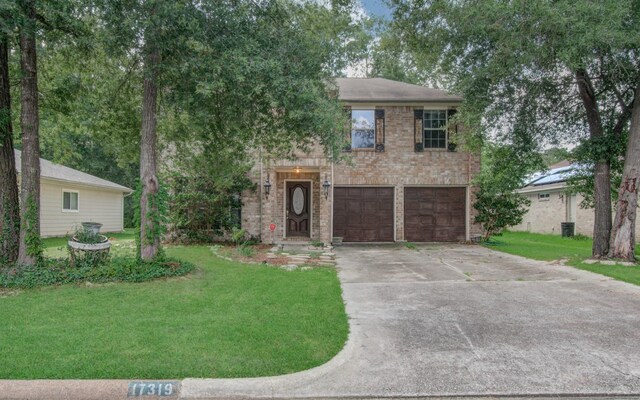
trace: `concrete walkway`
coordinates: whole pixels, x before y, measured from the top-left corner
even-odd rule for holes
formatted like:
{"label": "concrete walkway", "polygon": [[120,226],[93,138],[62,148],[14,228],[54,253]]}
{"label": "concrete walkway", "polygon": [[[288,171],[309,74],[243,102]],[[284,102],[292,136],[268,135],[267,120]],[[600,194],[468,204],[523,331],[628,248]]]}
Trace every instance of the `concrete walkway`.
{"label": "concrete walkway", "polygon": [[449,245],[445,246],[423,246],[413,251],[399,246],[345,246],[338,250],[338,266],[351,327],[350,338],[342,352],[327,364],[311,370],[279,377],[248,379],[187,379],[182,382],[181,398],[292,398],[473,396],[522,395],[640,396],[640,288],[573,268],[533,261],[492,251],[478,246]]}

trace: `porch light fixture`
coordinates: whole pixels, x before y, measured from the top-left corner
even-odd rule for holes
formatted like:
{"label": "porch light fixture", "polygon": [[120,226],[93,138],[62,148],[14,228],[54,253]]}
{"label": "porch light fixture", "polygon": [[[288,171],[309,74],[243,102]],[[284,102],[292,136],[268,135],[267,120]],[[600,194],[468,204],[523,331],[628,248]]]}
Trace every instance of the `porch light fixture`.
{"label": "porch light fixture", "polygon": [[298,174],[302,171],[301,170],[297,165],[294,170],[295,173]]}
{"label": "porch light fixture", "polygon": [[331,184],[328,180],[326,175],[325,174],[325,179],[322,185],[324,194],[325,200],[328,199],[329,189],[331,185]]}
{"label": "porch light fixture", "polygon": [[268,175],[266,181],[265,179],[264,188],[265,198],[267,201],[270,193],[270,190],[272,185],[269,179],[269,177]]}

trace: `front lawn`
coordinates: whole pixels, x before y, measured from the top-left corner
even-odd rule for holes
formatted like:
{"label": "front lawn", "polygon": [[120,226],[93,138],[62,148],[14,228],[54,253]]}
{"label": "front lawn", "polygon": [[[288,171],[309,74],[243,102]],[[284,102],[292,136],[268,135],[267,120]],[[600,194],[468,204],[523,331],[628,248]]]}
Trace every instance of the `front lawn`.
{"label": "front lawn", "polygon": [[225,261],[213,255],[207,246],[168,247],[167,255],[194,263],[198,269],[188,276],[141,283],[79,284],[29,290],[0,292],[0,356],[0,379],[61,379],[65,378],[176,379],[188,377],[241,377],[275,375],[308,369],[328,361],[342,348],[348,334],[348,325],[336,272],[333,268],[285,271],[278,268]]}
{"label": "front lawn", "polygon": [[[492,249],[533,259],[547,261],[564,259],[568,265],[600,274],[633,284],[640,285],[640,266],[607,265],[601,264],[587,264],[582,261],[591,257],[592,239],[584,237],[565,238],[558,235],[540,234],[524,232],[506,232],[502,235],[494,237],[484,245]],[[636,255],[640,255],[640,247],[636,246]]]}

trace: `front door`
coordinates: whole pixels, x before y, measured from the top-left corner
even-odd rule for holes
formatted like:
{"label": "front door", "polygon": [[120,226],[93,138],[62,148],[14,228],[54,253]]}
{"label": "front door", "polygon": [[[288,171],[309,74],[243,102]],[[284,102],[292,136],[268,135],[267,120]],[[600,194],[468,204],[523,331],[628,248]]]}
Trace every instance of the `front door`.
{"label": "front door", "polygon": [[310,182],[286,182],[286,235],[291,236],[310,237]]}

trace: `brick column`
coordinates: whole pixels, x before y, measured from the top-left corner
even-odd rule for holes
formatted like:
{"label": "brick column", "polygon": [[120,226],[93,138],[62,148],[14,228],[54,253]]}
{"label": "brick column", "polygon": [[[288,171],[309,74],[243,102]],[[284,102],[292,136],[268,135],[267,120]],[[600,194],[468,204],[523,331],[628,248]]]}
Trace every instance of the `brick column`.
{"label": "brick column", "polygon": [[330,167],[325,167],[320,170],[319,178],[320,202],[319,212],[320,236],[319,240],[323,242],[326,245],[331,243],[332,239],[331,225],[332,211],[332,205],[333,181],[330,186],[328,196],[325,200],[323,185],[326,176],[329,181],[331,181]]}
{"label": "brick column", "polygon": [[396,241],[404,241],[404,184],[398,184],[395,188],[396,203],[395,205],[396,209],[395,211],[396,233]]}

